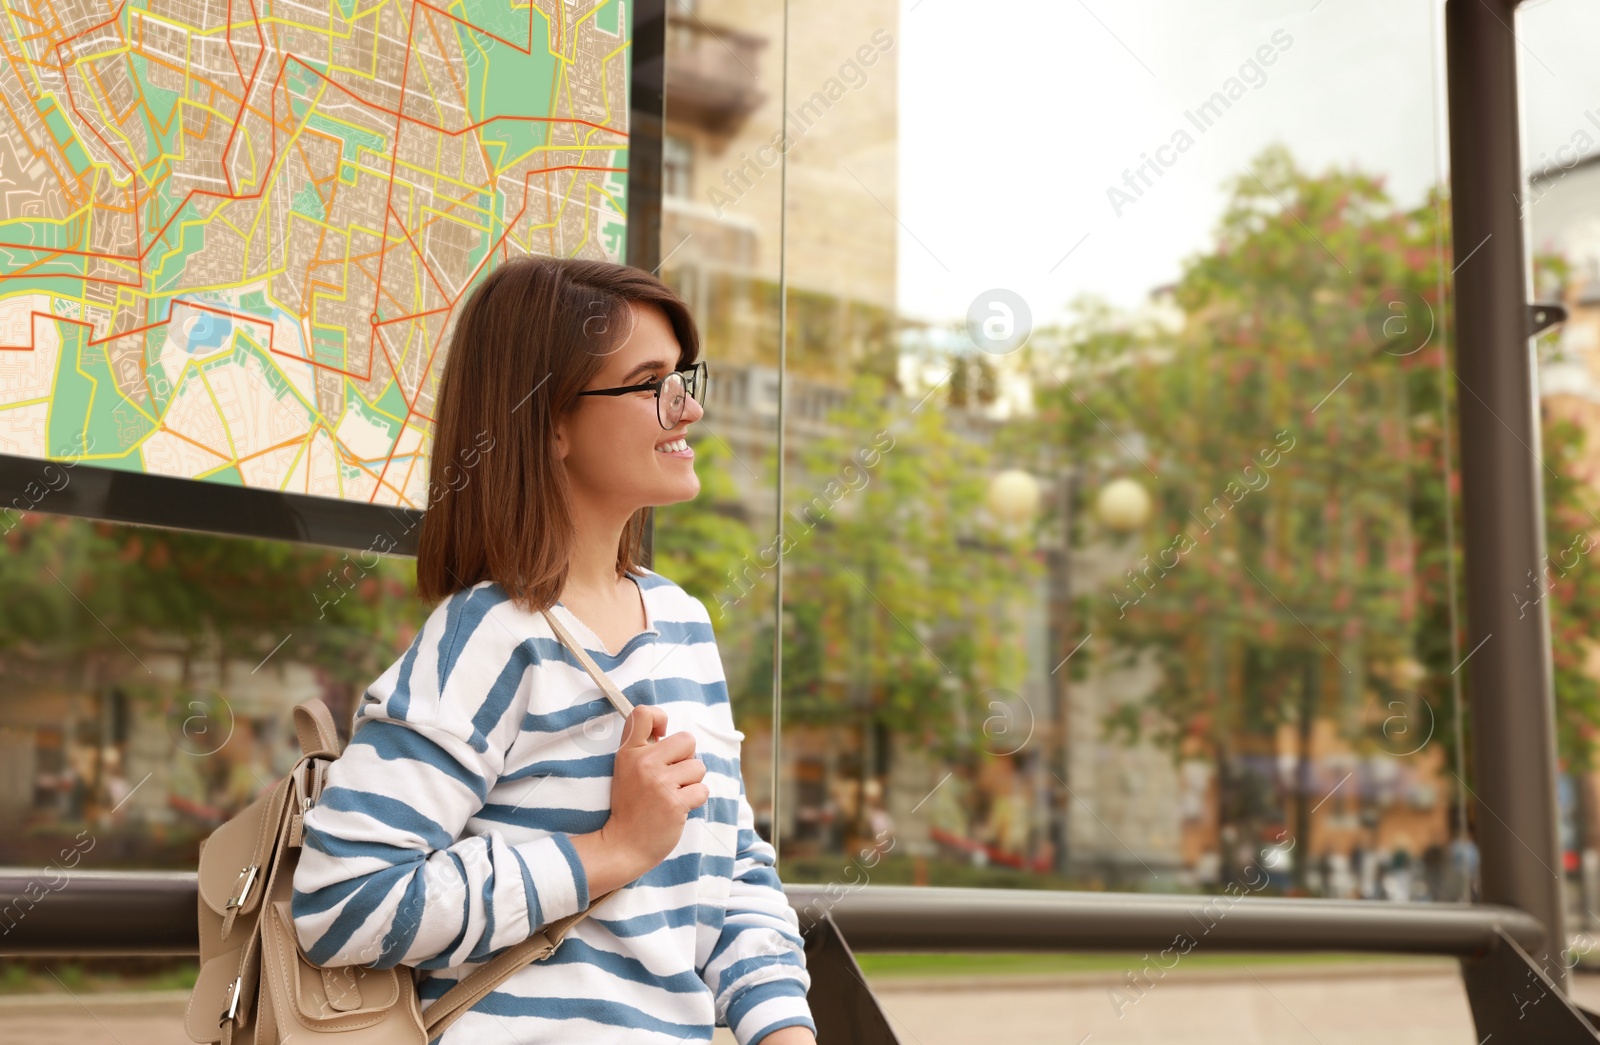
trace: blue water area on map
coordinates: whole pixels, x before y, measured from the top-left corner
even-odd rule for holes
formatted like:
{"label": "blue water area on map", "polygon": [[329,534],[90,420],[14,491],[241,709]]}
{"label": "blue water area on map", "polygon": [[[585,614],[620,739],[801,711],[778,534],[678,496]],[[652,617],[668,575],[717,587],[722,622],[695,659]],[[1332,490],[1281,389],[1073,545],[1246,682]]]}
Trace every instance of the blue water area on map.
{"label": "blue water area on map", "polygon": [[214,348],[220,346],[230,333],[232,325],[229,319],[209,313],[202,313],[197,320],[189,333],[186,347],[190,354],[201,348]]}

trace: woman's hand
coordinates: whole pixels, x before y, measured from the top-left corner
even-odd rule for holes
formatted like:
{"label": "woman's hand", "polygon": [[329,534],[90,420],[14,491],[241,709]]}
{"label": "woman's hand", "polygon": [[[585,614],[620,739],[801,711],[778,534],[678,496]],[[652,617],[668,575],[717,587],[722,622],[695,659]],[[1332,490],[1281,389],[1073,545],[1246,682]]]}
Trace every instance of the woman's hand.
{"label": "woman's hand", "polygon": [[705,763],[693,756],[697,745],[693,734],[683,731],[664,737],[668,714],[661,708],[639,704],[629,716],[613,769],[610,818],[598,832],[572,837],[589,879],[589,894],[593,898],[636,879],[660,863],[678,845],[690,812],[709,799]]}

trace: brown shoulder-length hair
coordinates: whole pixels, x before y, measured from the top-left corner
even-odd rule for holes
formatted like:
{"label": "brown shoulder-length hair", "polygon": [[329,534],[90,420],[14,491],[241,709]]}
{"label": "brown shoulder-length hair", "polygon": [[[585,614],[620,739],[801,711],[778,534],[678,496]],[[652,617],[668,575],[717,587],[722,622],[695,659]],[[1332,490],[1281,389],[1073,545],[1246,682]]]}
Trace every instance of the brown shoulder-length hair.
{"label": "brown shoulder-length hair", "polygon": [[[564,587],[575,533],[565,469],[556,451],[556,425],[633,328],[632,305],[659,307],[671,324],[681,348],[680,367],[699,361],[699,337],[686,304],[658,278],[637,268],[604,262],[527,256],[494,268],[469,295],[456,321],[437,395],[428,498],[416,553],[418,597],[434,603],[486,579],[495,581],[529,613],[553,606]],[[641,509],[625,525],[617,553],[618,577],[638,566],[648,509]]]}

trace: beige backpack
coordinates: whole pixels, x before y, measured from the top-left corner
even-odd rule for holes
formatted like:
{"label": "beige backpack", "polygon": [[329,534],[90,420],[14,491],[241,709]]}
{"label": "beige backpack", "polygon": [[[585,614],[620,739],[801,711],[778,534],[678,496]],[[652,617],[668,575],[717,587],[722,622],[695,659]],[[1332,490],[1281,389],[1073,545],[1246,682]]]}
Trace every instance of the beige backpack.
{"label": "beige backpack", "polygon": [[[320,700],[311,700],[294,708],[294,724],[303,755],[288,775],[201,843],[198,877],[201,968],[186,1012],[186,1030],[194,1043],[277,1045],[294,1037],[296,1045],[334,1037],[343,1045],[424,1045],[521,967],[552,955],[570,929],[623,886],[600,895],[585,910],[553,922],[521,944],[509,948],[456,984],[422,1014],[412,969],[403,965],[381,970],[362,966],[320,967],[309,962],[299,947],[291,910],[292,882],[302,840],[302,818],[320,796],[328,764],[341,754],[331,714]],[[545,614],[554,629],[625,718],[634,707],[555,618]]]}

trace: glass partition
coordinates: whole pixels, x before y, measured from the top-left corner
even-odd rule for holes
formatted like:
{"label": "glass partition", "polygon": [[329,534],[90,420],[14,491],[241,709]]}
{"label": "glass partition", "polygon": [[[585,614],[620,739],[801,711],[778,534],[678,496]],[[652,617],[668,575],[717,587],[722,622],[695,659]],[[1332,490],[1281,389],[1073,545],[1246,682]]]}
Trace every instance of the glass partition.
{"label": "glass partition", "polygon": [[[0,511],[0,583],[6,594],[0,621],[0,823],[0,866],[94,870],[196,867],[199,841],[287,772],[299,754],[289,710],[304,699],[322,698],[340,723],[349,723],[361,692],[403,653],[432,608],[414,598],[415,568],[410,559],[10,511]],[[0,925],[6,932],[27,909],[11,908]],[[62,473],[69,465],[45,465],[41,474]]]}
{"label": "glass partition", "polygon": [[[1457,525],[1450,424],[1448,195],[1444,166],[1440,4],[1010,5],[995,19],[931,0],[792,7],[734,1],[678,4],[669,48],[667,273],[697,306],[718,378],[703,442],[730,453],[703,472],[711,497],[660,513],[662,569],[691,573],[723,634],[753,802],[772,813],[785,880],[1279,894],[1423,901],[1471,898],[1476,859],[1462,805]],[[778,410],[784,446],[781,534],[774,519]],[[773,363],[783,334],[782,398]],[[782,550],[782,614],[773,614]]]}
{"label": "glass partition", "polygon": [[[1450,272],[1438,3],[1014,5],[994,20],[933,0],[776,5],[739,0],[684,1],[669,8],[660,273],[689,300],[703,328],[713,377],[697,444],[702,497],[658,512],[655,564],[711,609],[741,729],[749,795],[791,881],[1197,891],[1425,900],[1470,898],[1475,860],[1462,804],[1458,584],[1447,295]],[[185,866],[200,832],[279,771],[292,750],[283,713],[304,692],[346,702],[402,650],[428,609],[410,600],[407,562],[14,513],[5,517],[10,625],[0,726],[9,832],[0,862],[27,863],[79,836],[119,840],[96,866]],[[1556,646],[1565,730],[1586,730],[1593,683],[1573,663],[1585,648],[1563,623]],[[1547,435],[1561,505],[1586,506],[1577,436]],[[1561,157],[1579,113],[1529,145]],[[1555,214],[1571,175],[1541,195],[1536,215]],[[1551,507],[1551,525],[1570,538],[1585,517]],[[1581,261],[1550,266],[1581,294]],[[1581,352],[1584,325],[1572,322],[1560,346]]]}
{"label": "glass partition", "polygon": [[1588,5],[1556,0],[1523,8],[1517,32],[1523,43],[1519,73],[1522,98],[1524,192],[1519,200],[1535,301],[1562,305],[1567,321],[1538,338],[1535,347],[1542,426],[1539,454],[1544,491],[1545,560],[1528,574],[1526,587],[1513,596],[1525,613],[1545,613],[1549,617],[1560,760],[1561,846],[1571,929],[1595,932],[1600,925],[1600,801],[1592,741],[1600,721],[1600,672],[1593,637],[1600,628],[1600,580],[1590,556],[1600,531],[1600,338],[1600,116],[1591,110],[1600,79],[1585,51],[1600,29],[1600,13]]}

